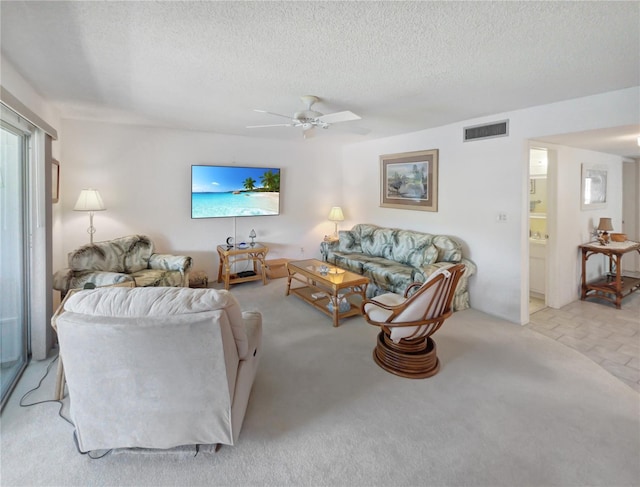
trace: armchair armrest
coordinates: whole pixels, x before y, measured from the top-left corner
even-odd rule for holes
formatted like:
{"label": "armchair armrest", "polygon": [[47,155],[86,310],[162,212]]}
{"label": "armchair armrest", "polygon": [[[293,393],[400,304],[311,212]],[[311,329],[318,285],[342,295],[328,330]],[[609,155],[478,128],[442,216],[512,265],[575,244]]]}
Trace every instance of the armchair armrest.
{"label": "armchair armrest", "polygon": [[63,268],[63,269],[56,271],[53,276],[53,288],[60,291],[64,292],[68,291],[70,287],[70,283],[74,273],[71,268]]}
{"label": "armchair armrest", "polygon": [[405,289],[404,298],[408,298],[411,291],[415,288],[419,288],[424,283],[420,282],[413,282]]}
{"label": "armchair armrest", "polygon": [[387,293],[371,299],[364,300],[361,304],[361,311],[366,321],[375,326],[387,326],[402,310],[405,299],[398,295],[391,293]]}
{"label": "armchair armrest", "polygon": [[[390,330],[393,327],[411,327],[427,325],[441,321],[449,317],[452,313],[450,308],[445,314],[431,318],[421,318],[417,320],[398,322],[393,320],[405,309],[404,302],[406,301],[397,295],[390,293],[383,295],[386,299],[387,303],[376,300],[375,298],[371,300],[365,300],[361,305],[361,310],[366,321],[370,324],[381,327],[386,330]],[[421,285],[421,283],[414,283],[413,285]]]}
{"label": "armchair armrest", "polygon": [[179,271],[186,274],[190,269],[192,264],[192,258],[188,256],[180,256],[168,254],[159,254],[153,253],[149,260],[149,268],[153,269],[175,271]]}

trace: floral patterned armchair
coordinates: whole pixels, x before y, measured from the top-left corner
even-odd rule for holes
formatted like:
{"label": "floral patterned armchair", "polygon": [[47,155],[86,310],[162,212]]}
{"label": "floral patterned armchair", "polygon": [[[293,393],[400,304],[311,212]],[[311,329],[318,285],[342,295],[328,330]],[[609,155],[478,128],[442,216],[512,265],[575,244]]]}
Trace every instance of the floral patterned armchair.
{"label": "floral patterned armchair", "polygon": [[135,287],[152,286],[187,287],[189,282],[188,276],[192,263],[191,257],[154,253],[154,246],[149,237],[141,235],[132,235],[112,240],[88,244],[68,254],[68,268],[57,271],[53,278],[53,287],[64,296],[70,289],[81,288],[90,283],[98,287],[133,281]]}

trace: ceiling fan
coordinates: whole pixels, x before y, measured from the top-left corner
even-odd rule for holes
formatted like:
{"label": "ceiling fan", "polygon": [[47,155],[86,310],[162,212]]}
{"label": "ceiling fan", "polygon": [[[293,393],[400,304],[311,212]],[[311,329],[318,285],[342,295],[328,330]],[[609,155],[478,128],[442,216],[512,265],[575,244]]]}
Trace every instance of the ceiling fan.
{"label": "ceiling fan", "polygon": [[345,111],[337,112],[325,115],[312,109],[312,105],[320,100],[318,97],[311,95],[305,95],[300,98],[307,109],[294,113],[293,117],[263,110],[255,109],[254,111],[288,119],[289,123],[246,126],[248,128],[281,127],[301,127],[305,138],[313,134],[313,130],[317,127],[328,129],[332,124],[342,122],[357,120],[362,118],[350,111]]}

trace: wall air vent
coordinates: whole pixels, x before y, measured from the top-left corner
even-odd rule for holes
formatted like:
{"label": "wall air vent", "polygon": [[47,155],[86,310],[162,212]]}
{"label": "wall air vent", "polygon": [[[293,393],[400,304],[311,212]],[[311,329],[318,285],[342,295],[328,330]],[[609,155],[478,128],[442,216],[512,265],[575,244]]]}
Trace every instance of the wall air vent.
{"label": "wall air vent", "polygon": [[504,120],[502,121],[496,122],[489,124],[478,125],[464,128],[464,142],[469,141],[499,137],[508,136],[508,130],[509,120]]}

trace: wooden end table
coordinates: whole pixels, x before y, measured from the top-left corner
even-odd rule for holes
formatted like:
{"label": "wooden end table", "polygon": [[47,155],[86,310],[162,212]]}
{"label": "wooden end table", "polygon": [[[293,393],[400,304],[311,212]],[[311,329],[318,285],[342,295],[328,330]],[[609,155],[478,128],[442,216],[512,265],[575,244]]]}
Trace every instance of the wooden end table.
{"label": "wooden end table", "polygon": [[[245,282],[260,280],[261,279],[266,286],[265,259],[269,249],[265,245],[258,243],[252,244],[246,244],[246,246],[237,246],[218,245],[217,250],[219,257],[219,263],[218,282],[224,282],[225,289],[229,290],[230,285]],[[242,273],[232,273],[231,269],[233,264],[244,261],[252,263],[252,275],[242,275]]]}
{"label": "wooden end table", "polygon": [[[370,281],[367,277],[329,265],[315,259],[292,261],[287,263],[288,281],[286,295],[293,294],[332,318],[334,327],[339,326],[339,320],[344,318],[361,314],[360,304],[357,300],[364,301],[367,286]],[[343,299],[348,305],[348,309],[340,311],[340,303]],[[303,284],[297,287],[292,287],[293,280]],[[328,273],[322,273],[320,267],[327,267]]]}
{"label": "wooden end table", "polygon": [[[625,242],[611,242],[606,245],[602,245],[596,242],[580,245],[582,257],[582,275],[581,300],[585,300],[589,298],[599,298],[610,302],[620,309],[622,299],[640,288],[640,279],[627,276],[622,276],[621,265],[622,256],[626,253],[636,251],[640,254],[640,242],[627,241]],[[586,263],[591,256],[596,254],[602,254],[609,257],[609,274],[604,278],[587,284],[586,277]]]}

